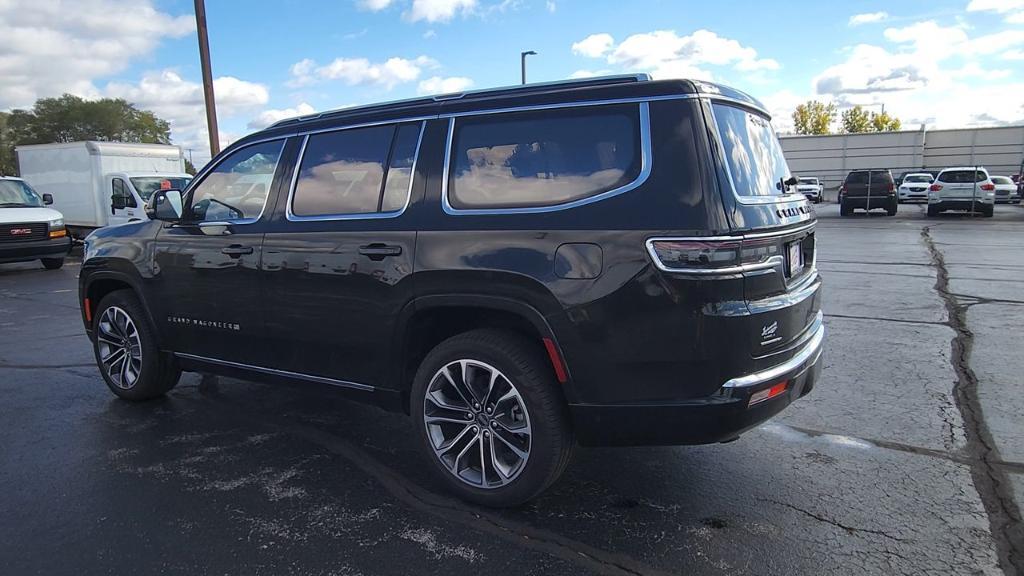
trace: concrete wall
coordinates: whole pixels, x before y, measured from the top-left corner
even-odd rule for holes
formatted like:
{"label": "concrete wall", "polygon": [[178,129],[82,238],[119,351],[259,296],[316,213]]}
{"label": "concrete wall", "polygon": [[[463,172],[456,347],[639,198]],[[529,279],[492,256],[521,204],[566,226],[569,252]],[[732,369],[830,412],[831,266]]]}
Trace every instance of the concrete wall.
{"label": "concrete wall", "polygon": [[820,177],[826,185],[826,198],[835,200],[838,187],[851,169],[890,169],[895,177],[906,171],[922,169],[935,170],[951,166],[983,166],[992,174],[1007,175],[1017,173],[1024,158],[1024,126],[1007,127],[833,135],[819,136],[782,136],[781,143],[791,170],[795,175]]}

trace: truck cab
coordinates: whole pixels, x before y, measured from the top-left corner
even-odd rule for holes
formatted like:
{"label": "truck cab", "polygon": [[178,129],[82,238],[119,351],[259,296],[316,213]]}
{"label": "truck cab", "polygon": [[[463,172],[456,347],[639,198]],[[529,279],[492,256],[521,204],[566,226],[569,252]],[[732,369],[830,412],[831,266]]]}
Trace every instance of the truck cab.
{"label": "truck cab", "polygon": [[146,172],[112,172],[104,175],[104,184],[110,198],[108,225],[115,225],[146,218],[144,207],[146,203],[155,191],[161,189],[175,189],[182,190],[191,182],[192,176],[186,173],[174,174],[158,174]]}
{"label": "truck cab", "polygon": [[65,256],[70,251],[70,239],[67,235],[62,213],[49,207],[54,201],[48,193],[41,195],[23,180],[19,178],[0,176],[0,263],[22,262],[40,260],[46,269],[57,269],[61,267]]}

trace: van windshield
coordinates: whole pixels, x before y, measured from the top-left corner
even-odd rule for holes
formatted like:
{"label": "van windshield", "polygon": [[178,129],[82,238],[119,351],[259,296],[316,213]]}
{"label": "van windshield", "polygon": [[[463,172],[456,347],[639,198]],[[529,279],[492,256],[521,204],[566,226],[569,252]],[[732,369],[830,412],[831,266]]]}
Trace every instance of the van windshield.
{"label": "van windshield", "polygon": [[8,207],[44,207],[42,199],[32,188],[22,181],[18,180],[0,180],[0,208]]}
{"label": "van windshield", "polygon": [[191,177],[174,177],[148,176],[146,177],[131,177],[130,179],[136,190],[144,201],[148,201],[154,192],[162,188],[169,189],[184,190],[192,179]]}
{"label": "van windshield", "polygon": [[777,137],[768,119],[763,116],[728,104],[714,103],[713,108],[718,131],[724,147],[725,159],[730,171],[736,193],[741,196],[769,196],[783,194],[785,186],[782,182],[790,178],[790,173]]}

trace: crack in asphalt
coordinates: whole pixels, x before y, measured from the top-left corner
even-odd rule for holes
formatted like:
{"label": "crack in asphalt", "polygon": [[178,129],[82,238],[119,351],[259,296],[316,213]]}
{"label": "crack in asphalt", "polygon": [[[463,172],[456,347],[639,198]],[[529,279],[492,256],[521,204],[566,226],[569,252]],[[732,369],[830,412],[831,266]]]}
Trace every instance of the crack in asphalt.
{"label": "crack in asphalt", "polygon": [[931,225],[921,229],[921,238],[931,256],[937,275],[934,287],[945,304],[949,318],[949,325],[956,333],[951,342],[953,367],[956,374],[954,385],[954,399],[963,419],[967,442],[967,451],[974,457],[970,459],[970,469],[974,485],[986,510],[995,542],[1000,565],[1007,575],[1024,574],[1024,526],[1012,492],[1012,486],[1005,470],[999,464],[1001,460],[997,447],[985,421],[978,393],[978,380],[969,363],[973,344],[973,334],[966,324],[966,311],[968,306],[960,303],[956,294],[949,291],[949,276],[943,255],[933,241],[930,231]]}
{"label": "crack in asphalt", "polygon": [[771,503],[789,508],[821,522],[829,524],[842,529],[852,535],[860,533],[876,535],[898,542],[904,543],[911,540],[892,535],[884,531],[880,530],[849,526],[831,518],[804,509],[789,503],[770,499],[759,498],[758,500]]}
{"label": "crack in asphalt", "polygon": [[825,313],[824,317],[860,320],[869,320],[912,324],[919,325],[927,325],[948,326],[948,323],[939,321],[932,321],[916,320],[889,318],[865,316]]}

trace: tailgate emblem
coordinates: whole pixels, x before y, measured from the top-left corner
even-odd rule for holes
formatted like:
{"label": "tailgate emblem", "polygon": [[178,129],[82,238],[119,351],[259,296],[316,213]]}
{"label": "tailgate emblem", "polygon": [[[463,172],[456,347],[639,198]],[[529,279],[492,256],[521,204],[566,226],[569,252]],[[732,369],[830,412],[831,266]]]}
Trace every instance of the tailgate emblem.
{"label": "tailgate emblem", "polygon": [[762,339],[768,339],[772,337],[776,334],[778,326],[778,321],[776,321],[764,326],[761,331]]}
{"label": "tailgate emblem", "polygon": [[29,235],[33,232],[31,228],[13,228],[9,231],[11,235]]}

